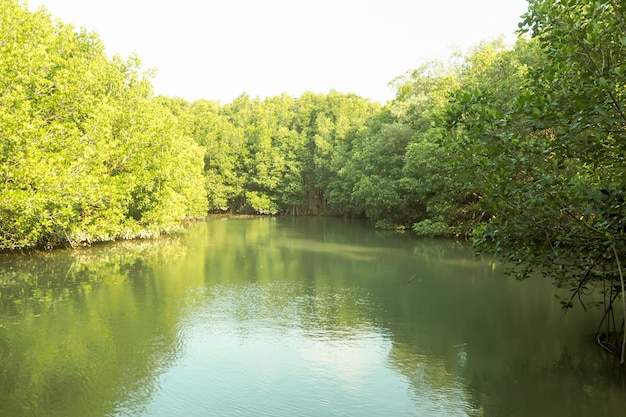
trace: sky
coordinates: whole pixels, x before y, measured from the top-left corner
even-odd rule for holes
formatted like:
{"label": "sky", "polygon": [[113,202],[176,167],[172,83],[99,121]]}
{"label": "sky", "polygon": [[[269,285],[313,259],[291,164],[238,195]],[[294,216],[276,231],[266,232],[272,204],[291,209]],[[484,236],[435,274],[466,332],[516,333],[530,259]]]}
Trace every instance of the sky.
{"label": "sky", "polygon": [[136,52],[146,69],[157,69],[153,84],[156,93],[189,100],[206,99],[228,103],[243,93],[262,98],[286,93],[296,97],[307,91],[326,94],[331,90],[356,94],[384,103],[394,97],[395,92],[388,84],[396,78],[430,60],[449,58],[454,51],[466,51],[482,42],[505,36],[506,41],[513,42],[520,17],[527,9],[527,0],[179,0],[27,0],[29,10],[35,10],[42,5],[54,16],[64,22],[96,32],[102,40],[109,56],[118,54],[125,58]]}

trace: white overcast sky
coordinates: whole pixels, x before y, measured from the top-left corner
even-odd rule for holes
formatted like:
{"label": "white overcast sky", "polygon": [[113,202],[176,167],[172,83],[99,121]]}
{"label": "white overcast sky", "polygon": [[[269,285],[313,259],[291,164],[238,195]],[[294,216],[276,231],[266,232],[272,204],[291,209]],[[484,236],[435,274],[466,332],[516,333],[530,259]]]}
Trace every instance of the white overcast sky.
{"label": "white overcast sky", "polygon": [[512,42],[521,16],[528,8],[525,0],[136,0],[28,0],[29,9],[34,10],[43,4],[51,14],[65,22],[97,32],[103,41],[109,55],[118,54],[125,58],[136,51],[145,68],[156,68],[157,74],[153,82],[157,94],[181,97],[191,101],[202,98],[228,103],[244,92],[260,98],[287,93],[296,97],[306,91],[327,93],[332,89],[384,102],[394,97],[394,91],[387,86],[390,81],[429,60],[448,58],[454,50],[465,50],[482,42],[503,35]]}

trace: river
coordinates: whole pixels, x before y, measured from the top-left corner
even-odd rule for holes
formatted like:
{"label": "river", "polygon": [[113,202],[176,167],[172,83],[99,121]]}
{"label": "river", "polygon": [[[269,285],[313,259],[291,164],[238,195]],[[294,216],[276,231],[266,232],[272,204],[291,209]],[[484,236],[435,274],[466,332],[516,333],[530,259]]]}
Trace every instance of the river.
{"label": "river", "polygon": [[504,275],[504,268],[489,258],[474,256],[466,242],[418,239],[410,235],[374,231],[362,222],[326,218],[249,217],[245,218],[214,218],[187,226],[185,232],[154,241],[124,242],[42,253],[0,255],[0,416],[23,416],[359,416],[619,416],[626,409],[626,383],[623,370],[592,342],[599,314],[593,311],[584,313],[579,306],[565,315],[554,295],[560,294],[540,278],[519,282]]}

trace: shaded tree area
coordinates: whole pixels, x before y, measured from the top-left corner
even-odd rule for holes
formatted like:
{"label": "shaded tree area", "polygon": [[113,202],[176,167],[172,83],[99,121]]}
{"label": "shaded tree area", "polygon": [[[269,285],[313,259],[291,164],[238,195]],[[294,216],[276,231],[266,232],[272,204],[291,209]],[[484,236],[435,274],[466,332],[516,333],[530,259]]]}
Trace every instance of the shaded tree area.
{"label": "shaded tree area", "polygon": [[604,348],[619,355],[624,366],[626,339],[624,318],[626,311],[623,259],[626,254],[625,224],[626,208],[624,204],[626,127],[624,75],[626,71],[626,9],[622,2],[613,1],[549,0],[531,0],[520,26],[521,31],[532,36],[528,57],[535,63],[522,68],[521,84],[511,89],[510,101],[501,102],[502,84],[485,84],[453,94],[443,121],[450,134],[450,147],[459,157],[458,168],[467,178],[476,179],[475,187],[481,195],[480,207],[490,213],[489,220],[472,231],[476,248],[498,256],[508,262],[515,277],[522,279],[538,273],[571,290],[571,297],[561,301],[565,309],[572,308],[578,300],[584,307],[599,304],[604,314],[597,333],[598,340]]}
{"label": "shaded tree area", "polygon": [[334,214],[340,213],[329,203],[328,190],[336,171],[353,137],[364,129],[365,123],[380,111],[380,105],[355,95],[332,92],[325,94],[306,93],[296,98],[283,95],[262,100],[243,94],[230,103],[222,106],[218,103],[202,100],[191,103],[167,97],[157,97],[159,101],[178,117],[184,134],[194,139],[205,151],[204,158],[205,187],[208,197],[209,211],[216,212],[305,215]]}

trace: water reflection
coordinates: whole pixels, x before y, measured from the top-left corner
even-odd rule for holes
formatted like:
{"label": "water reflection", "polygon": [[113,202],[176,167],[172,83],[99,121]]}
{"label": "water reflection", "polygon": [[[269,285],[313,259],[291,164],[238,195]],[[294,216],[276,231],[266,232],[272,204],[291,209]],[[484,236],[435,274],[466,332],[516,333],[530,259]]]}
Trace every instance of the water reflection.
{"label": "water reflection", "polygon": [[153,310],[157,281],[150,279],[154,274],[154,266],[181,250],[181,246],[172,241],[111,245],[82,250],[24,255],[1,255],[0,260],[0,379],[0,416],[98,416],[111,415],[122,408],[138,415],[155,390],[154,377],[177,358],[177,344],[165,311]]}
{"label": "water reflection", "polygon": [[[185,345],[184,361],[162,376],[163,396],[155,398],[150,410],[151,415],[168,415],[184,410],[191,415],[201,415],[208,410],[219,410],[220,415],[271,415],[270,409],[277,415],[387,415],[392,409],[401,415],[415,407],[405,392],[406,384],[398,382],[399,375],[393,370],[383,366],[391,348],[390,336],[384,329],[374,326],[362,314],[336,314],[336,305],[350,309],[362,307],[366,310],[373,306],[373,298],[360,290],[346,289],[340,292],[314,289],[298,281],[285,283],[220,285],[209,289],[201,295],[192,294],[193,306],[181,329]],[[208,374],[219,374],[219,378],[207,378]],[[389,402],[389,396],[396,397],[393,406]],[[177,392],[174,400],[170,392]]]}
{"label": "water reflection", "polygon": [[251,218],[243,219],[217,219],[191,226],[185,234],[158,241],[105,245],[87,249],[30,255],[0,255],[0,416],[123,416],[290,415],[323,416],[455,416],[618,415],[626,398],[622,373],[600,354],[588,337],[595,329],[595,317],[576,311],[564,317],[548,284],[538,280],[522,283],[507,280],[494,262],[472,256],[466,245],[453,242],[417,240],[407,236],[374,232],[364,224],[333,219]]}

